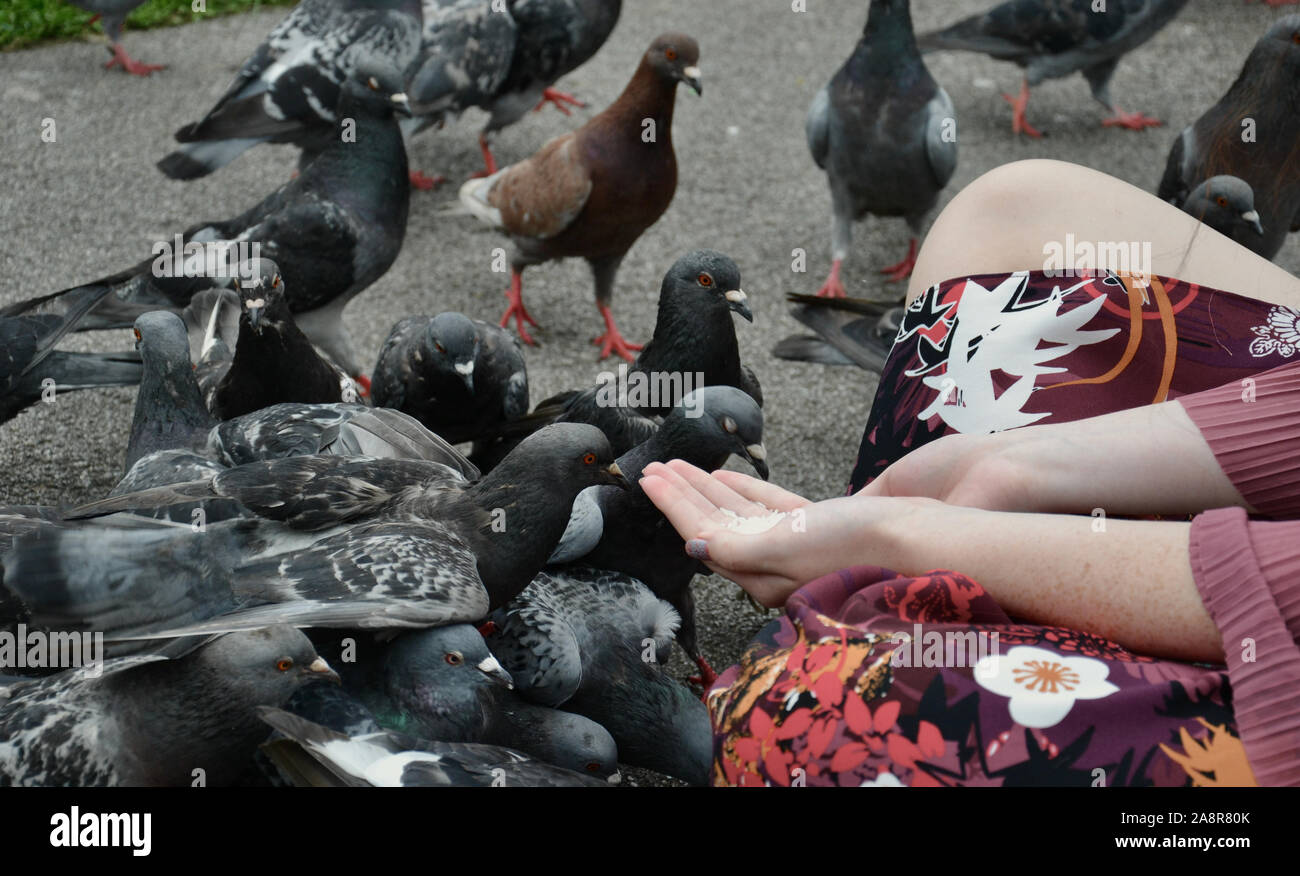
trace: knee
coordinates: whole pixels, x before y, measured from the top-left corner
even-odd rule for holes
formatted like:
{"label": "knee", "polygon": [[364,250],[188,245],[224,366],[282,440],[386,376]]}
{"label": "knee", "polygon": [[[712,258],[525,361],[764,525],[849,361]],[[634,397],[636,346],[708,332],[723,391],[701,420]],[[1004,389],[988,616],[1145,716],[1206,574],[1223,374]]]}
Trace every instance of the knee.
{"label": "knee", "polygon": [[977,220],[983,225],[994,223],[998,226],[1014,225],[1023,222],[1035,222],[1047,212],[1061,207],[1063,200],[1068,203],[1072,193],[1087,190],[1087,177],[1097,172],[1070,163],[1047,159],[1026,159],[1001,165],[983,174],[955,196],[939,217],[947,224],[955,218],[965,225]]}

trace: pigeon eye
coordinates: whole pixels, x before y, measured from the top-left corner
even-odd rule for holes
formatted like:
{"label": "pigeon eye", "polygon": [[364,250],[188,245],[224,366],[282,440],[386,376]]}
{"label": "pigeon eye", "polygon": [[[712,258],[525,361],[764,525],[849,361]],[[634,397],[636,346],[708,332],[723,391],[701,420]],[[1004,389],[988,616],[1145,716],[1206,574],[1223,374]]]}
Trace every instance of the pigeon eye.
{"label": "pigeon eye", "polygon": [[139,342],[142,340],[140,331],[138,329],[134,329],[134,336],[136,341]]}
{"label": "pigeon eye", "polygon": [[278,274],[273,277],[272,283],[272,288],[278,288],[281,282],[280,276]]}
{"label": "pigeon eye", "polygon": [[1228,201],[1226,197],[1221,196],[1216,199],[1217,204],[1222,207],[1228,207]]}
{"label": "pigeon eye", "polygon": [[725,416],[722,422],[723,427],[726,432],[733,434],[738,431],[738,425],[734,419],[729,416]]}
{"label": "pigeon eye", "polygon": [[703,287],[707,288],[713,285],[713,279],[708,273],[701,273],[697,278],[697,282]]}
{"label": "pigeon eye", "polygon": [[587,465],[593,465],[596,461],[596,454],[589,452],[583,456],[583,462]]}
{"label": "pigeon eye", "polygon": [[444,354],[447,352],[445,348],[440,342],[435,342],[435,346],[437,351]]}
{"label": "pigeon eye", "polygon": [[676,50],[672,48],[665,49],[665,58],[670,61],[675,61],[677,58],[677,54]]}
{"label": "pigeon eye", "polygon": [[1295,44],[1300,45],[1300,32],[1294,32],[1292,38],[1292,42]]}
{"label": "pigeon eye", "polygon": [[372,90],[378,91],[380,87],[379,83],[377,79],[373,77],[370,77],[367,83],[369,88]]}
{"label": "pigeon eye", "polygon": [[287,657],[281,657],[276,663],[276,667],[280,672],[285,672],[293,667],[294,663],[292,659]]}
{"label": "pigeon eye", "polygon": [[445,653],[444,659],[449,665],[456,666],[462,664],[464,659],[462,653],[455,651]]}
{"label": "pigeon eye", "polygon": [[600,769],[600,764],[596,762],[590,762],[585,765],[585,769],[589,772],[594,773],[598,772]]}

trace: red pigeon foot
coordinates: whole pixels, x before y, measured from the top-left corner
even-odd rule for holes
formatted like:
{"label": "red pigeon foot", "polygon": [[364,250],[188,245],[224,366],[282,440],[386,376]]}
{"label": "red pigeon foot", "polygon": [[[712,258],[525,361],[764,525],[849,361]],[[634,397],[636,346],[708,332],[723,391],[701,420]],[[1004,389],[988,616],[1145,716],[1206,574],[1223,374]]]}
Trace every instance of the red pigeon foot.
{"label": "red pigeon foot", "polygon": [[882,269],[880,273],[888,275],[890,282],[897,282],[909,278],[916,264],[917,248],[917,241],[914,237],[910,242],[907,256],[900,263]]}
{"label": "red pigeon foot", "polygon": [[500,327],[505,327],[513,316],[521,340],[527,345],[537,346],[525,327],[525,323],[535,326],[539,325],[530,315],[523,304],[521,275],[515,273],[512,278],[512,283],[506,294],[509,304],[499,323]]}
{"label": "red pigeon foot", "polygon": [[367,398],[371,396],[371,378],[365,375],[358,375],[352,378],[358,388],[360,397]]}
{"label": "red pigeon foot", "polygon": [[689,676],[688,681],[701,685],[706,693],[713,685],[716,681],[718,676],[711,666],[703,656],[695,658],[695,661],[700,670],[700,675],[696,676]]}
{"label": "red pigeon foot", "polygon": [[120,44],[114,44],[110,50],[113,55],[112,59],[105,64],[105,69],[110,69],[119,65],[128,74],[139,76],[147,76],[154,72],[166,69],[166,65],[154,65],[138,62],[131,58]]}
{"label": "red pigeon foot", "polygon": [[542,98],[534,109],[535,112],[541,110],[547,103],[551,103],[566,116],[571,115],[571,111],[567,108],[566,103],[583,109],[588,105],[571,94],[559,91],[548,87],[543,93]]}
{"label": "red pigeon foot", "polygon": [[1116,107],[1115,116],[1103,120],[1102,124],[1106,127],[1121,127],[1132,130],[1142,130],[1148,127],[1156,127],[1163,126],[1163,122],[1158,119],[1146,116],[1139,112],[1126,113]]}
{"label": "red pigeon foot", "polygon": [[1029,89],[1027,83],[1023,83],[1019,97],[1015,98],[1006,94],[1002,95],[1005,100],[1013,106],[1013,133],[1019,134],[1023,133],[1033,138],[1041,138],[1043,133],[1032,127],[1028,122],[1025,115],[1029,96]]}
{"label": "red pigeon foot", "polygon": [[605,322],[606,328],[605,333],[593,339],[592,343],[601,347],[598,360],[606,359],[611,353],[615,353],[629,362],[635,361],[634,352],[642,350],[643,346],[626,341],[615,324],[611,311],[602,304],[599,308]]}
{"label": "red pigeon foot", "polygon": [[841,260],[834,260],[828,278],[816,294],[817,297],[832,298],[847,298],[847,292],[840,279]]}
{"label": "red pigeon foot", "polygon": [[448,181],[447,177],[440,174],[436,174],[431,177],[426,175],[421,171],[417,170],[409,173],[410,184],[412,188],[424,191],[433,190],[439,185]]}
{"label": "red pigeon foot", "polygon": [[495,174],[498,170],[498,165],[491,151],[485,136],[480,134],[479,139],[479,143],[484,160],[484,170],[475,173],[471,175],[470,179],[484,178]]}

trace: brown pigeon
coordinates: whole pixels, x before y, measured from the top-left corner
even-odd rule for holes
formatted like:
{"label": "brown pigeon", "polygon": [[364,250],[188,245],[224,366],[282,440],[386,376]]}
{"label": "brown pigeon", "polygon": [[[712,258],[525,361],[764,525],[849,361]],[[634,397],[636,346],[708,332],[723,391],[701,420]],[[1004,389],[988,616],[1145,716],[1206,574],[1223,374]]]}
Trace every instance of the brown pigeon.
{"label": "brown pigeon", "polygon": [[575,132],[553,139],[531,157],[483,179],[470,180],[460,190],[460,201],[478,218],[509,235],[514,245],[511,257],[512,280],[502,327],[513,317],[522,341],[533,345],[524,323],[537,325],[522,303],[522,270],[558,258],[583,257],[593,270],[597,306],[605,322],[605,333],[592,341],[600,346],[600,359],[614,352],[631,362],[640,346],[627,342],[618,330],[609,307],[618,266],[631,246],[667,209],[676,191],[677,168],[671,132],[677,82],[684,82],[701,95],[698,43],[689,36],[670,32],[654,39],[625,90],[613,104]]}

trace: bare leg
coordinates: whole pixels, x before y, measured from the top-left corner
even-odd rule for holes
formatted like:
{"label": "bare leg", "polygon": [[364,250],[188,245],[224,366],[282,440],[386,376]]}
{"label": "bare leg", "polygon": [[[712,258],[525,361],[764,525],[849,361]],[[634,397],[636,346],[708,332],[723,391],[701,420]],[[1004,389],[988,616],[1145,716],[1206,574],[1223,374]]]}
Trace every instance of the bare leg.
{"label": "bare leg", "polygon": [[1249,296],[1270,303],[1300,308],[1300,279],[1198,222],[1195,218],[1142,190],[1103,173],[1069,163],[1047,160],[1028,160],[1003,165],[983,175],[956,196],[940,214],[921,247],[908,290],[909,302],[933,285],[955,277],[1046,268],[1046,244],[1064,245],[1067,232],[1078,241],[1151,243],[1151,266],[1144,266],[1152,273]]}
{"label": "bare leg", "polygon": [[511,318],[515,318],[516,328],[521,339],[526,345],[535,346],[535,342],[525,327],[525,323],[535,326],[539,325],[525,308],[522,297],[522,269],[512,269],[511,285],[506,294],[509,304],[499,323],[504,328],[509,322]]}

